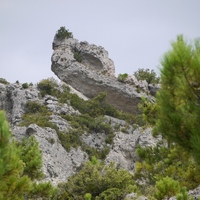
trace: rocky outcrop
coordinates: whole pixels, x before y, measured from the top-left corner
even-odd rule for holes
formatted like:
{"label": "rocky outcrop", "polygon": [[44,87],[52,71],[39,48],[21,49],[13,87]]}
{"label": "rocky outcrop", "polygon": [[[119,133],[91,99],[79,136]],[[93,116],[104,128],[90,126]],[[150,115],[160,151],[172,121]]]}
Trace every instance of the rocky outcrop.
{"label": "rocky outcrop", "polygon": [[72,148],[68,153],[61,145],[57,135],[56,131],[50,128],[42,128],[34,124],[29,125],[31,126],[25,127],[14,127],[13,132],[16,138],[20,139],[23,137],[28,137],[32,135],[36,138],[42,151],[43,165],[44,181],[50,181],[55,185],[59,184],[58,183],[66,181],[69,176],[76,172],[76,171],[84,161],[88,159],[88,155],[79,148],[76,149]]}
{"label": "rocky outcrop", "polygon": [[[48,110],[52,113],[49,118],[49,121],[56,125],[60,131],[67,133],[72,128],[69,121],[60,117],[63,115],[72,115],[70,116],[80,115],[79,111],[70,106],[70,101],[68,104],[62,103],[64,104],[59,103],[56,97],[48,95],[41,97],[36,86],[30,86],[26,89],[23,88],[21,84],[15,84],[17,83],[5,85],[0,83],[0,108],[6,111],[11,127],[13,135],[19,140],[25,137],[29,137],[30,135],[34,135],[38,142],[43,154],[43,171],[45,175],[45,180],[49,180],[54,184],[64,181],[66,181],[69,176],[75,173],[82,163],[88,159],[87,153],[82,150],[80,146],[78,149],[72,148],[68,153],[62,146],[56,131],[48,127],[42,128],[35,124],[31,124],[27,127],[23,127],[19,126],[23,115],[26,111],[26,101],[34,101],[46,106]],[[83,143],[93,148],[101,150],[105,148],[105,147],[110,149],[110,153],[106,157],[106,163],[114,162],[120,166],[132,172],[134,171],[134,163],[137,158],[135,151],[138,144],[144,147],[150,145],[155,145],[156,141],[151,135],[151,130],[149,129],[143,131],[142,129],[129,125],[124,121],[108,116],[104,116],[105,123],[110,124],[114,132],[114,137],[112,145],[105,142],[106,138],[106,134],[101,132],[91,132],[82,134],[81,139]],[[126,128],[126,133],[121,131]],[[75,89],[72,90],[77,94],[78,94]],[[62,88],[59,84],[59,89],[63,89]],[[85,97],[82,94],[81,97]]]}
{"label": "rocky outcrop", "polygon": [[127,134],[128,133],[117,132],[114,138],[112,147],[105,161],[109,163],[110,162],[114,162],[120,166],[121,167],[133,173],[135,169],[135,162],[136,162],[138,158],[137,159],[136,149],[139,144],[141,147],[154,146],[162,139],[160,138],[153,138],[151,133],[151,129],[141,130],[143,129],[139,128]]}
{"label": "rocky outcrop", "polygon": [[[69,121],[60,117],[64,114],[73,116],[80,115],[79,111],[75,110],[68,104],[63,104],[59,103],[57,98],[49,95],[41,97],[36,86],[31,86],[27,89],[24,89],[21,84],[10,84],[6,85],[0,84],[0,109],[5,109],[11,126],[11,131],[16,139],[20,140],[24,137],[28,137],[32,135],[37,139],[40,148],[42,152],[44,180],[42,181],[49,181],[55,185],[61,182],[67,181],[68,177],[72,175],[78,171],[84,162],[88,160],[88,154],[83,151],[81,147],[71,148],[70,151],[66,151],[61,144],[61,142],[58,137],[56,130],[48,127],[42,128],[35,124],[31,124],[27,127],[23,126],[24,127],[18,126],[22,119],[22,115],[26,112],[25,105],[27,101],[35,101],[46,106],[51,113],[49,121],[56,125],[60,131],[67,133],[68,130],[72,128]],[[113,129],[114,133],[113,143],[109,144],[105,143],[106,137],[105,133],[97,132],[90,132],[82,134],[81,139],[83,143],[93,148],[100,149],[100,150],[106,147],[110,150],[105,159],[105,163],[115,162],[117,167],[121,167],[133,173],[135,169],[135,163],[138,159],[136,153],[136,149],[139,144],[141,147],[154,146],[163,138],[153,138],[151,132],[150,128],[143,130],[142,128],[128,124],[123,120],[118,119],[108,116],[103,116],[106,123],[110,124]],[[189,191],[190,195],[197,198],[200,196],[200,190],[198,186],[195,190]],[[136,195],[133,193],[126,196],[126,199],[135,199]],[[139,199],[144,197],[136,197]],[[175,197],[171,198],[175,200]]]}
{"label": "rocky outcrop", "polygon": [[25,90],[23,89],[21,84],[14,83],[16,84],[3,85],[5,84],[0,84],[0,109],[5,110],[7,114],[7,116],[12,125],[17,125],[21,120],[22,115],[25,113],[25,105],[28,100],[33,100],[31,101],[38,100],[38,95],[39,91],[34,87],[31,86],[28,90]]}
{"label": "rocky outcrop", "polygon": [[[57,75],[59,79],[67,83],[77,90],[79,91],[89,98],[92,98],[97,95],[101,92],[107,92],[107,101],[112,105],[118,109],[135,114],[138,113],[138,104],[141,100],[141,96],[145,96],[153,100],[153,97],[148,95],[148,92],[144,92],[148,90],[148,84],[143,83],[140,85],[146,89],[138,91],[137,85],[133,85],[124,83],[118,81],[114,74],[114,70],[115,72],[113,61],[108,57],[108,53],[104,49],[103,47],[99,47],[95,45],[91,45],[86,42],[78,42],[78,40],[72,38],[66,39],[60,41],[54,37],[53,47],[54,51],[51,59],[52,63],[51,68],[53,72]],[[82,58],[82,62],[78,62],[75,58],[75,52]]]}
{"label": "rocky outcrop", "polygon": [[[68,62],[76,62],[75,56],[73,55],[78,55],[81,60],[81,62],[87,69],[102,73],[107,76],[114,77],[115,75],[115,70],[113,61],[109,58],[108,57],[108,53],[103,47],[94,45],[95,44],[90,44],[87,42],[80,42],[79,44],[78,40],[71,38],[60,40],[55,37],[53,43],[54,56],[52,58],[59,61],[58,62],[59,64],[67,66],[65,64],[69,65],[70,63]],[[60,52],[61,50],[61,54],[60,56]]]}

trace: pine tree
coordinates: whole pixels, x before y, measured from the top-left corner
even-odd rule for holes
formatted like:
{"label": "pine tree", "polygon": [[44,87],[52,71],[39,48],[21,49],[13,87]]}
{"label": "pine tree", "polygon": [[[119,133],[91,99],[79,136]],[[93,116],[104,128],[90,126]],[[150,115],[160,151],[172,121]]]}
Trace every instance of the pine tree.
{"label": "pine tree", "polygon": [[0,200],[14,200],[23,199],[23,196],[29,191],[30,185],[30,180],[27,176],[23,176],[23,171],[24,167],[23,163],[19,158],[17,154],[17,150],[15,144],[11,139],[11,134],[10,134],[8,122],[7,123],[4,111],[0,111]]}
{"label": "pine tree", "polygon": [[194,157],[196,161],[200,163],[200,125],[199,121],[200,113],[200,41],[196,40],[194,44],[188,43],[184,41],[183,36],[178,36],[176,41],[172,43],[172,49],[165,54],[161,63],[163,67],[161,70],[161,89],[157,95],[156,104],[157,102],[157,119],[156,126],[154,130],[155,132],[160,133],[164,136],[170,141],[178,143],[180,145],[188,151],[190,151]]}
{"label": "pine tree", "polygon": [[18,142],[18,147],[20,158],[25,164],[24,170],[24,174],[28,175],[32,180],[42,178],[43,174],[41,170],[42,164],[42,153],[40,149],[39,150],[39,145],[37,141],[34,136],[30,136],[29,138],[23,138],[21,142]]}

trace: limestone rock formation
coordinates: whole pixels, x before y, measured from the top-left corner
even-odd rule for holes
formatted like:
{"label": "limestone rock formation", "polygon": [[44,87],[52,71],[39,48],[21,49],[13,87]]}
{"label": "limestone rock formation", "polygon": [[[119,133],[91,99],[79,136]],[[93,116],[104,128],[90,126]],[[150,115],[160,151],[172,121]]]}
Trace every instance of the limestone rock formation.
{"label": "limestone rock formation", "polygon": [[[80,115],[79,111],[74,109],[68,104],[63,103],[62,105],[55,96],[48,95],[41,97],[40,93],[36,86],[29,86],[29,88],[25,89],[19,84],[14,83],[6,85],[0,83],[0,108],[6,111],[11,126],[12,132],[16,139],[20,139],[34,135],[38,142],[43,154],[43,171],[45,175],[45,180],[50,180],[54,185],[66,180],[70,175],[74,174],[84,161],[85,162],[88,158],[88,154],[79,148],[73,148],[68,152],[63,148],[56,132],[54,129],[48,127],[42,128],[35,124],[31,124],[27,127],[23,126],[24,127],[19,126],[23,115],[26,111],[26,101],[34,101],[42,105],[45,105],[51,113],[49,121],[56,125],[61,132],[67,132],[72,128],[69,121],[60,117],[63,115],[72,115],[70,116]],[[83,143],[89,146],[100,150],[106,147],[110,149],[110,153],[106,157],[106,163],[113,162],[126,169],[132,172],[134,171],[134,163],[136,159],[135,149],[138,144],[144,147],[150,145],[155,145],[156,141],[151,135],[151,130],[142,131],[142,129],[136,127],[128,126],[126,134],[120,131],[127,126],[125,121],[114,118],[109,116],[105,116],[105,122],[110,124],[114,131],[114,135],[113,144],[105,144],[106,137],[105,133],[99,132],[84,133],[81,137]],[[119,131],[115,131],[115,127],[119,127]],[[72,92],[76,92],[74,88]]]}
{"label": "limestone rock formation", "polygon": [[[108,54],[103,47],[99,47],[95,45],[91,45],[86,42],[78,42],[78,40],[72,38],[66,39],[60,41],[55,36],[53,43],[53,47],[54,51],[51,58],[52,62],[51,68],[53,72],[57,75],[59,79],[67,83],[77,90],[79,91],[89,98],[91,98],[97,95],[101,92],[107,92],[107,101],[112,105],[118,109],[135,114],[138,113],[138,104],[141,100],[141,96],[145,96],[151,99],[154,97],[148,96],[147,93],[142,90],[138,93],[137,85],[135,86],[129,84],[123,83],[118,81],[114,74],[115,68],[112,60],[108,58]],[[82,58],[82,62],[78,62],[75,58],[75,52]],[[148,87],[143,82],[141,87],[145,87],[148,91]]]}
{"label": "limestone rock formation", "polygon": [[153,138],[151,133],[151,129],[141,130],[143,129],[139,128],[135,130],[134,130],[130,133],[125,133],[119,132],[115,133],[114,142],[113,140],[113,145],[105,161],[108,162],[114,162],[120,166],[121,167],[133,173],[135,168],[135,163],[137,160],[136,149],[139,144],[141,147],[154,146],[162,139],[160,138]]}
{"label": "limestone rock formation", "polygon": [[[108,57],[108,53],[103,47],[94,45],[95,44],[89,44],[89,43],[85,41],[79,43],[78,40],[71,38],[66,39],[62,40],[57,39],[55,35],[55,37],[53,43],[54,56],[52,57],[52,61],[57,60],[58,58],[58,63],[66,66],[65,62],[76,62],[75,55],[74,57],[75,54],[80,56],[81,60],[81,62],[84,66],[90,70],[94,70],[108,76],[113,77],[115,76],[115,70],[113,61],[109,58]],[[59,54],[61,53],[62,55]]]}
{"label": "limestone rock formation", "polygon": [[31,126],[25,127],[19,127],[15,126],[13,130],[13,134],[19,139],[23,137],[23,136],[28,137],[32,135],[36,138],[42,151],[43,165],[44,181],[50,181],[55,185],[59,184],[58,183],[66,181],[69,176],[73,174],[76,170],[82,163],[83,162],[88,159],[88,158],[87,154],[80,149],[81,148],[75,149],[73,148],[68,152],[63,148],[59,141],[56,131],[50,128],[42,128],[34,124],[29,125]]}

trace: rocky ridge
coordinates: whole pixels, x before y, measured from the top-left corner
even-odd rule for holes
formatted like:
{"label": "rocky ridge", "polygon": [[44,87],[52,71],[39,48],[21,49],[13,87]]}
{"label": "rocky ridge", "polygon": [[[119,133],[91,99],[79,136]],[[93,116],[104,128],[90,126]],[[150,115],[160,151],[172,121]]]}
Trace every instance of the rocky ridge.
{"label": "rocky ridge", "polygon": [[[52,57],[52,71],[63,81],[70,84],[71,92],[78,94],[80,98],[87,100],[97,95],[101,92],[107,92],[107,101],[118,109],[129,112],[134,114],[138,113],[137,106],[143,95],[152,101],[159,86],[150,85],[145,81],[138,81],[134,75],[128,75],[127,79],[123,82],[118,81],[114,74],[115,70],[113,61],[108,56],[108,52],[102,47],[98,47],[85,42],[78,42],[78,40],[71,38],[60,41],[55,38],[53,44],[54,51]],[[56,97],[49,95],[42,97],[36,85],[30,86],[26,89],[22,87],[22,84],[0,84],[0,108],[6,111],[8,119],[10,123],[12,133],[17,140],[34,135],[38,142],[42,152],[44,181],[50,181],[55,185],[63,181],[67,181],[68,177],[76,173],[83,163],[88,160],[88,154],[80,147],[72,148],[68,151],[63,147],[55,129],[48,127],[43,128],[35,124],[31,124],[28,126],[19,126],[22,121],[22,117],[26,112],[26,103],[30,101],[45,105],[51,113],[50,120],[60,131],[67,133],[72,127],[69,120],[62,118],[62,114],[71,116],[80,115],[80,111],[75,109],[68,103],[59,103]],[[151,132],[151,128],[143,129],[137,126],[129,124],[127,129],[127,123],[123,120],[118,119],[110,116],[104,116],[105,120],[110,124],[114,132],[113,142],[107,145],[105,141],[106,135],[102,132],[89,132],[82,134],[81,139],[84,144],[97,149],[102,149],[106,146],[110,149],[105,159],[105,163],[115,162],[117,166],[122,167],[132,173],[134,173],[137,156],[135,151],[138,145],[142,147],[153,146],[163,138],[153,138]],[[189,193],[192,195],[198,197],[200,193],[199,187]],[[74,57],[75,51],[82,57],[82,63],[78,62]],[[136,197],[135,193],[127,195],[127,199],[131,199]],[[121,131],[126,127],[126,132]],[[119,126],[119,130],[114,129]]]}
{"label": "rocky ridge", "polygon": [[[88,159],[88,155],[80,148],[73,148],[68,152],[63,148],[56,132],[54,129],[48,127],[42,128],[35,124],[31,124],[27,127],[23,126],[24,127],[19,126],[23,115],[26,111],[26,103],[29,101],[34,101],[46,106],[52,114],[50,117],[50,121],[58,127],[60,131],[67,132],[71,126],[69,122],[61,117],[60,114],[67,114],[72,116],[79,114],[79,110],[75,110],[69,104],[60,104],[56,97],[48,95],[42,97],[38,94],[40,93],[36,86],[31,86],[25,90],[20,83],[19,85],[15,83],[6,85],[0,83],[0,108],[6,111],[11,126],[11,130],[16,139],[22,139],[22,137],[29,137],[30,135],[34,135],[38,142],[43,154],[43,171],[45,175],[44,179],[49,180],[55,185],[61,182],[66,181],[69,176],[75,173],[82,163]],[[134,164],[137,159],[135,151],[138,144],[144,146],[155,145],[158,140],[152,137],[150,129],[144,130],[130,126],[126,133],[119,131],[115,131],[114,134],[113,144],[108,146],[110,151],[105,160],[107,163],[114,162],[120,166],[134,173]],[[104,133],[93,133],[87,133],[82,135],[82,141],[86,144],[92,147],[101,149],[105,143],[105,137]],[[113,127],[117,125],[122,128],[126,126],[126,122],[106,115],[105,118]]]}

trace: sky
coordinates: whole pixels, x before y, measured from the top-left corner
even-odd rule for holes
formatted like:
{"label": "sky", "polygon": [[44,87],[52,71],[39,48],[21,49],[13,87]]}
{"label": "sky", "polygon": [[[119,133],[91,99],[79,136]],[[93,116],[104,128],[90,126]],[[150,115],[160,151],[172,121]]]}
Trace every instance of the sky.
{"label": "sky", "polygon": [[9,82],[13,83],[18,80],[20,83],[31,82],[35,84],[44,79],[51,77],[57,78],[51,70],[52,41],[57,30],[63,25],[72,32],[74,37],[80,41],[85,41],[98,46],[103,46],[108,52],[110,57],[114,62],[116,75],[125,73],[132,74],[140,68],[152,69],[159,74],[160,62],[164,53],[170,49],[170,43],[176,39],[177,35],[183,34],[187,41],[192,41],[200,36],[200,0],[0,0],[0,78],[4,78]]}

